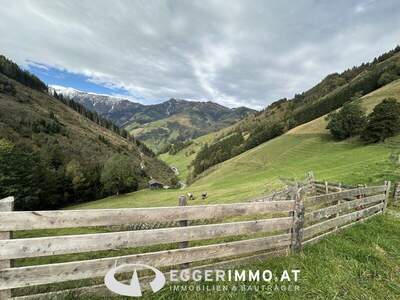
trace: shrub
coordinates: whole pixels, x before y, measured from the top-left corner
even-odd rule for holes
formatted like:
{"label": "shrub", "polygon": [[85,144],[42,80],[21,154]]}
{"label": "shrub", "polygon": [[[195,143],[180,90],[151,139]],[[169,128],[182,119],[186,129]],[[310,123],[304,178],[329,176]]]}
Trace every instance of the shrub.
{"label": "shrub", "polygon": [[329,121],[327,127],[330,131],[333,137],[339,140],[341,140],[360,134],[364,128],[366,123],[366,116],[360,105],[356,103],[346,103],[338,112],[333,112],[327,116]]}

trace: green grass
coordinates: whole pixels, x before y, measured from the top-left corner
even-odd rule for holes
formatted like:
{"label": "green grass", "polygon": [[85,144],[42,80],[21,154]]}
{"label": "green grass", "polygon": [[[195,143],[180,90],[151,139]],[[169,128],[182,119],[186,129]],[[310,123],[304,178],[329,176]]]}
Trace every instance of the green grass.
{"label": "green grass", "polygon": [[189,168],[190,164],[194,159],[197,153],[205,143],[211,143],[217,133],[210,133],[193,140],[192,144],[178,152],[177,154],[173,155],[166,153],[160,155],[159,158],[164,161],[171,166],[177,167],[179,171],[179,179],[186,181],[188,177],[189,173]]}
{"label": "green grass", "polygon": [[317,179],[323,179],[351,184],[361,183],[372,184],[380,184],[385,180],[400,180],[400,166],[390,157],[396,154],[400,144],[400,137],[393,138],[384,143],[366,146],[355,140],[340,142],[334,141],[326,134],[293,134],[289,133],[261,145],[217,166],[206,175],[184,190],[162,190],[156,191],[144,190],[128,194],[112,197],[75,206],[71,208],[103,208],[165,206],[177,205],[179,195],[191,191],[198,197],[202,191],[208,192],[209,198],[204,202],[198,198],[189,204],[238,202],[279,188],[282,184],[280,178],[291,178],[304,179],[306,171],[313,170]]}

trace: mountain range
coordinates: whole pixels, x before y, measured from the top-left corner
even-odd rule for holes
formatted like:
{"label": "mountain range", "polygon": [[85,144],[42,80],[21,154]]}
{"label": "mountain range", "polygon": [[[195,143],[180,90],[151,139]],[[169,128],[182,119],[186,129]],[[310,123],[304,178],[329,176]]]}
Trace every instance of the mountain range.
{"label": "mountain range", "polygon": [[140,140],[144,142],[154,150],[159,151],[163,149],[167,145],[197,137],[223,128],[231,125],[250,114],[255,113],[256,111],[245,107],[231,108],[226,107],[211,101],[203,102],[178,99],[172,99],[158,104],[148,105],[139,104],[120,97],[83,92],[72,88],[57,86],[51,86],[51,90],[85,106],[88,109],[96,112],[102,116],[111,120],[117,125],[122,127],[133,134]]}

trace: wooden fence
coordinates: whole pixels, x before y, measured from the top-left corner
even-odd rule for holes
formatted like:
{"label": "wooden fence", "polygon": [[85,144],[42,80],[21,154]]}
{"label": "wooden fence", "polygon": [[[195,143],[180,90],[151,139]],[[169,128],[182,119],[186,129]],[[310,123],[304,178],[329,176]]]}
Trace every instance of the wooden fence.
{"label": "wooden fence", "polygon": [[[174,207],[111,209],[53,211],[12,211],[13,199],[9,198],[0,201],[0,299],[45,299],[52,296],[67,293],[67,291],[55,291],[32,295],[21,295],[17,290],[27,287],[94,278],[102,278],[108,270],[116,264],[147,264],[167,270],[177,266],[194,269],[203,267],[202,262],[211,263],[218,259],[217,266],[226,261],[230,264],[257,258],[264,259],[269,256],[286,254],[290,251],[300,251],[304,244],[312,243],[334,232],[383,212],[387,204],[390,182],[382,186],[360,187],[331,192],[332,186],[328,186],[327,193],[310,195],[308,186],[299,188],[291,199],[229,204],[187,206],[184,198],[180,199],[180,206]],[[12,238],[11,233],[25,230],[114,226],[138,223],[159,223],[162,222],[179,222],[177,227],[140,230],[27,238]],[[62,255],[120,249],[125,249],[162,244],[170,245],[176,242],[177,248],[153,252],[117,256],[65,262],[14,267],[12,261],[22,259],[36,259],[47,256]],[[102,284],[72,289],[72,291],[86,294],[100,290],[107,291]],[[203,220],[225,220],[226,222],[202,225],[192,225],[190,221]],[[198,246],[189,246],[192,241],[208,240],[209,244]],[[213,239],[241,237],[233,241],[213,243]],[[243,218],[232,222],[232,218]]]}

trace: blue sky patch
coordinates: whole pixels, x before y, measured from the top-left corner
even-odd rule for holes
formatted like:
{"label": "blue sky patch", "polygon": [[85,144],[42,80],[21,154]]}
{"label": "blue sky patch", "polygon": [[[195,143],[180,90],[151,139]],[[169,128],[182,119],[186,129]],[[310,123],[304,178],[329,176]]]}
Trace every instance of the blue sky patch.
{"label": "blue sky patch", "polygon": [[[98,84],[91,82],[89,78],[81,74],[77,74],[51,67],[38,64],[29,64],[29,71],[37,76],[48,85],[58,85],[67,87],[71,87],[82,91],[103,94],[113,95],[130,96],[130,94],[125,89],[115,88],[111,88]],[[139,99],[142,97],[138,97]]]}

